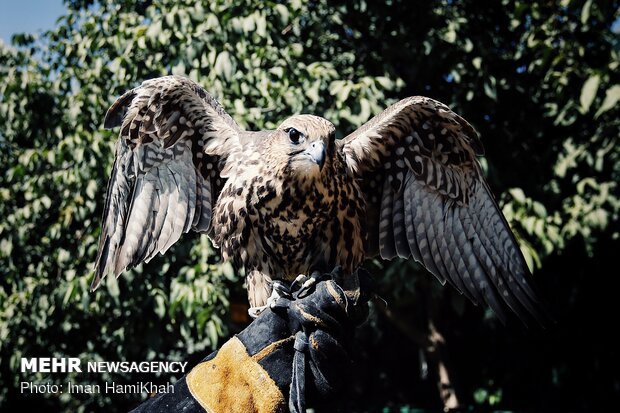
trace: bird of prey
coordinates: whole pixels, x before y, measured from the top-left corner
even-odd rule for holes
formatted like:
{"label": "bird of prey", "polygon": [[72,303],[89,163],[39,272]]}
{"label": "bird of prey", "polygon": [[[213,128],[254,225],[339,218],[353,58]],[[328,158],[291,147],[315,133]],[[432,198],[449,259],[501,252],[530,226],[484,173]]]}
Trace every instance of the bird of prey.
{"label": "bird of prey", "polygon": [[276,130],[253,132],[243,130],[208,92],[188,78],[169,76],[149,80],[122,95],[108,110],[104,123],[105,128],[121,127],[105,203],[101,236],[91,289],[96,289],[105,275],[111,273],[118,277],[123,271],[164,252],[190,229],[207,233],[224,257],[245,269],[249,301],[253,307],[264,306],[271,293],[272,279],[292,280],[315,270],[329,271],[337,265],[350,274],[367,258],[379,254],[383,259],[414,258],[443,283],[448,282],[475,303],[486,303],[503,320],[505,304],[521,318],[540,317],[540,303],[529,282],[530,274],[517,243],[484,178],[476,157],[484,152],[476,131],[468,122],[441,103],[428,97],[414,96],[399,101],[344,138],[336,141],[334,124],[322,117],[306,114],[290,116]]}

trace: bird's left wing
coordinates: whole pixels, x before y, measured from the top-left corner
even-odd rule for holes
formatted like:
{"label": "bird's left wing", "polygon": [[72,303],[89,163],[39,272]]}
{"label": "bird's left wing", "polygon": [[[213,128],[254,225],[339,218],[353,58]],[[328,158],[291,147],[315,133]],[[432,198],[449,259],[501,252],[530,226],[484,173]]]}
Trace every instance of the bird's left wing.
{"label": "bird's left wing", "polygon": [[118,99],[107,112],[104,123],[106,129],[121,125],[119,137],[116,147],[116,156],[108,186],[103,216],[102,231],[95,266],[95,276],[90,289],[96,289],[105,275],[112,272],[116,277],[126,269],[153,258],[158,253],[163,253],[185,233],[191,229],[201,232],[210,231],[212,209],[221,186],[222,172],[234,166],[234,159],[241,150],[239,127],[214,98],[198,85],[184,77],[168,76],[145,81],[142,85],[127,92]]}
{"label": "bird's left wing", "polygon": [[401,101],[393,105],[338,143],[345,159],[349,174],[359,181],[367,207],[368,235],[366,251],[369,256],[379,253],[383,258],[412,257],[421,263],[443,283],[447,281],[474,302],[485,302],[503,319],[502,300],[523,320],[528,313],[538,319],[542,317],[537,298],[528,281],[530,274],[513,234],[493,198],[476,158],[484,152],[476,132],[470,124],[441,103],[429,98],[416,96]]}

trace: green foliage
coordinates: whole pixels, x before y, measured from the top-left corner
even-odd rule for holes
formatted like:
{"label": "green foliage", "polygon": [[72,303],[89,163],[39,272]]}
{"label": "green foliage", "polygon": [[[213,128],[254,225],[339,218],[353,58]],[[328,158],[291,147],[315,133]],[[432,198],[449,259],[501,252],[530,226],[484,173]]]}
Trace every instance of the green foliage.
{"label": "green foliage", "polygon": [[[619,16],[617,1],[586,1],[530,2],[506,0],[483,6],[472,0],[458,2],[389,0],[384,2],[276,1],[71,0],[55,29],[38,37],[26,34],[15,36],[12,45],[0,45],[0,244],[0,404],[15,402],[17,384],[26,378],[19,373],[19,357],[45,355],[81,357],[85,360],[185,359],[215,346],[229,333],[227,317],[230,293],[237,290],[242,278],[214,252],[206,236],[187,235],[167,253],[115,280],[109,279],[97,293],[88,293],[108,175],[113,157],[115,132],[100,128],[105,111],[118,95],[146,79],[171,73],[187,75],[213,93],[240,124],[253,129],[274,127],[291,113],[318,113],[333,121],[342,137],[398,98],[420,93],[444,101],[473,123],[481,133],[488,155],[484,165],[506,217],[515,230],[530,267],[545,272],[545,262],[578,244],[578,260],[596,256],[603,242],[619,239],[620,183],[618,34],[610,29]],[[382,294],[395,306],[415,315],[429,287],[437,300],[448,298],[456,318],[468,314],[460,296],[420,281],[418,265],[376,263],[387,275],[381,282]],[[123,409],[135,403],[135,398],[77,397],[43,395],[30,401],[52,410],[91,411]],[[469,400],[493,406],[509,398],[496,379],[494,387],[482,376],[468,388]],[[88,378],[94,382],[111,378],[99,376]],[[486,328],[494,332],[493,318]],[[378,325],[375,339],[383,336]]]}
{"label": "green foliage", "polygon": [[[369,76],[346,60],[307,58],[305,48],[318,46],[323,21],[305,19],[313,5],[295,2],[288,5],[258,2],[181,2],[164,0],[151,2],[102,2],[90,7],[74,2],[68,15],[61,18],[56,29],[39,39],[17,35],[15,47],[0,46],[0,74],[1,163],[4,170],[1,179],[0,345],[3,395],[18,387],[19,381],[33,378],[18,373],[21,356],[51,355],[81,356],[84,360],[185,359],[190,354],[216,347],[219,338],[228,334],[226,319],[230,286],[242,282],[229,263],[220,263],[206,236],[187,236],[165,256],[138,268],[117,280],[110,279],[95,295],[88,291],[96,249],[106,181],[113,158],[114,132],[102,130],[101,122],[107,108],[120,93],[146,79],[171,73],[189,76],[215,94],[241,124],[253,128],[274,127],[292,112],[325,112],[338,122],[340,109],[347,108],[344,118],[358,125],[386,103],[382,92],[394,82]],[[47,405],[87,412],[113,403],[101,395],[90,400],[45,395]],[[347,102],[356,102],[360,109],[347,107]],[[100,382],[111,377],[92,377]]]}

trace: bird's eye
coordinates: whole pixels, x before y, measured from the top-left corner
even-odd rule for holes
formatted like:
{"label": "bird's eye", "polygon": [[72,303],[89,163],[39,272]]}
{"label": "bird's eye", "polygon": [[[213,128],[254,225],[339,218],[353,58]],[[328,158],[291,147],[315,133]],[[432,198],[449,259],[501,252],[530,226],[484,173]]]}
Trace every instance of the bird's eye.
{"label": "bird's eye", "polygon": [[285,130],[288,134],[289,138],[292,143],[297,144],[304,142],[305,138],[304,134],[298,131],[297,129],[293,128],[287,128],[289,129]]}

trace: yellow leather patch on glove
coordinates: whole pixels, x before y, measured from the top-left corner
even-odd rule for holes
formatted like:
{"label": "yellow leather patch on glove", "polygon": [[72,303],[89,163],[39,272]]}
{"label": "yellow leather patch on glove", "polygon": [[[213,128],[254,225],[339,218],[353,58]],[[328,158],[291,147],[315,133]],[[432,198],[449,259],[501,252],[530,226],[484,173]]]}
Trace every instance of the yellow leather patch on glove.
{"label": "yellow leather patch on glove", "polygon": [[242,412],[269,413],[277,413],[286,411],[283,394],[264,369],[246,351],[245,347],[237,337],[233,337],[221,347],[215,358],[199,364],[191,370],[186,379],[188,387],[192,395],[208,413]]}

